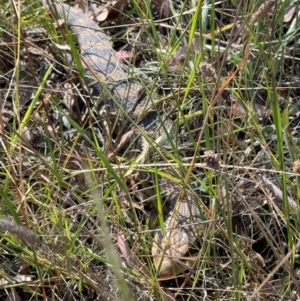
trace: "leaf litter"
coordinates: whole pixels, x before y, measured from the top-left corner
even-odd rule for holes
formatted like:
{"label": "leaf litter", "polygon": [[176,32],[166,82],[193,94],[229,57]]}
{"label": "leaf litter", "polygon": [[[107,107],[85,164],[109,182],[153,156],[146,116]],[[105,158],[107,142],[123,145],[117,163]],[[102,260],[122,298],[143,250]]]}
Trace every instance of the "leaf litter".
{"label": "leaf litter", "polygon": [[[22,160],[15,154],[3,153],[3,175],[12,167],[9,195],[17,208],[22,208],[21,214],[38,227],[51,243],[60,242],[62,253],[51,249],[47,255],[37,247],[33,249],[44,259],[39,261],[40,268],[47,269],[46,258],[57,269],[62,264],[61,255],[68,252],[68,245],[83,245],[93,256],[89,258],[83,253],[74,259],[86,266],[84,292],[88,300],[100,293],[91,282],[102,277],[104,288],[109,291],[103,298],[122,298],[109,284],[115,279],[105,261],[104,250],[92,239],[95,235],[101,237],[94,212],[97,201],[91,198],[82,171],[86,161],[95,169],[95,184],[102,192],[103,202],[108,210],[107,220],[114,240],[124,258],[125,271],[130,279],[130,288],[135,296],[143,295],[145,300],[199,300],[205,297],[209,300],[235,299],[238,285],[232,279],[234,263],[244,268],[240,297],[244,300],[269,276],[280,261],[291,249],[289,235],[296,239],[298,223],[292,215],[292,232],[287,234],[286,218],[283,214],[283,198],[282,181],[268,171],[278,170],[273,157],[276,152],[276,132],[274,128],[272,106],[268,99],[266,59],[255,45],[255,39],[261,39],[262,46],[278,39],[272,35],[271,25],[272,15],[277,16],[275,1],[255,2],[253,8],[237,8],[234,2],[226,1],[221,6],[217,4],[213,29],[208,24],[204,34],[205,42],[195,41],[191,48],[181,30],[192,15],[182,15],[178,22],[173,22],[174,9],[167,1],[153,2],[159,8],[153,11],[156,21],[164,26],[166,33],[157,27],[161,44],[167,52],[172,49],[168,72],[159,72],[159,68],[147,69],[160,54],[148,52],[154,44],[148,43],[150,28],[137,28],[140,19],[131,2],[120,0],[103,5],[94,3],[88,6],[81,0],[73,7],[84,12],[104,27],[118,25],[105,31],[120,40],[115,45],[121,65],[137,51],[143,59],[139,66],[150,77],[159,76],[156,91],[162,101],[159,108],[164,124],[160,128],[178,130],[165,133],[172,141],[158,147],[145,138],[142,142],[132,143],[139,134],[118,116],[104,116],[100,106],[92,104],[88,92],[74,68],[74,63],[61,58],[69,50],[57,47],[34,32],[28,32],[21,57],[23,65],[17,82],[14,71],[14,50],[8,39],[0,41],[6,43],[1,53],[1,120],[2,146],[12,145],[17,134],[21,137],[17,151],[22,153]],[[184,257],[175,259],[186,265],[179,275],[172,275],[167,279],[161,279],[158,273],[154,289],[146,279],[154,271],[151,250],[153,234],[163,228],[162,221],[169,220],[174,197],[179,200],[186,189],[203,209],[204,234],[191,248],[203,256],[205,250],[211,250],[193,266]],[[281,112],[299,112],[299,90],[296,83],[300,76],[290,62],[297,53],[293,41],[289,39],[282,71],[272,74],[276,79],[276,88],[289,90],[280,104]],[[258,300],[268,296],[269,300],[275,300],[284,293],[286,300],[296,300],[299,269],[296,250],[295,261],[283,264],[282,269],[274,272],[272,280],[260,290]],[[233,81],[225,87],[222,96],[209,113],[208,123],[203,125],[204,115],[189,119],[185,117],[206,109],[220,87],[220,79],[225,80],[235,69],[242,57],[243,49],[249,46],[250,52],[245,70],[240,70]],[[284,180],[293,184],[286,198],[292,210],[297,208],[297,187],[298,175],[297,161],[286,162],[290,174]],[[127,185],[127,191],[112,188],[115,180],[99,161],[97,146],[102,149]],[[16,229],[10,233],[30,243],[27,238],[35,235],[33,231],[5,221],[3,230]],[[3,234],[3,259],[13,255],[8,253],[12,247],[17,257],[22,257],[23,251]],[[44,95],[31,107],[38,85],[44,77],[50,65],[54,68],[43,89]],[[295,21],[296,4],[292,3],[283,10],[282,22],[288,26]],[[198,165],[192,166],[188,184],[182,180],[189,173],[183,161],[191,162],[197,141],[202,142],[197,152]],[[297,146],[299,117],[297,113],[289,116],[294,142]],[[70,278],[66,294],[78,298],[81,293],[76,286],[76,280]],[[136,170],[129,177],[120,166],[135,162],[137,151],[141,159],[140,164],[130,166]],[[156,219],[154,229],[148,228],[149,214],[155,206],[158,211],[165,209]],[[170,191],[165,184],[158,188],[156,177],[165,177],[177,184]],[[206,127],[206,136],[213,140],[214,151],[207,150],[208,140],[198,140],[202,127]],[[52,211],[68,224],[69,232],[63,234]],[[285,139],[285,155],[290,158],[291,143]],[[29,299],[31,293],[17,289],[16,294]],[[62,167],[59,180],[55,172],[56,165]],[[133,28],[130,32],[120,29],[119,24]],[[199,64],[198,56],[202,56],[207,65]],[[62,269],[59,278],[70,277]],[[50,279],[54,275],[55,269],[46,272]],[[53,149],[56,159],[54,165],[50,155]],[[74,243],[70,232],[79,234]],[[25,271],[34,270],[34,261]],[[229,223],[234,226],[231,232],[225,225]],[[189,77],[194,69],[196,74],[193,80]],[[288,282],[280,286],[277,279]],[[15,293],[11,290],[8,295],[2,294],[7,298]],[[175,1],[175,8],[184,5]],[[57,293],[63,298],[63,289]],[[217,253],[219,262],[213,260]],[[181,123],[179,117],[187,120]],[[276,48],[271,54],[276,56]],[[169,164],[168,169],[162,167]]]}

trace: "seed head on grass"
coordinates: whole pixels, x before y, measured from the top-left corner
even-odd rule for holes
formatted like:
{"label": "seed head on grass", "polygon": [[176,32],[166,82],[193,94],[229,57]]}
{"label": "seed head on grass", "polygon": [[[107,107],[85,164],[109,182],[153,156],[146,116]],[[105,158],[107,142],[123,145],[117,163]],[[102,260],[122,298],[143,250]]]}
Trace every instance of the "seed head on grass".
{"label": "seed head on grass", "polygon": [[22,240],[32,245],[42,243],[42,241],[41,236],[40,236],[33,231],[23,226],[19,225],[14,222],[4,219],[0,219],[0,231],[7,231]]}
{"label": "seed head on grass", "polygon": [[201,77],[204,83],[205,82],[209,82],[211,83],[216,81],[217,75],[216,71],[211,64],[207,63],[201,63],[199,66],[200,71],[201,73]]}
{"label": "seed head on grass", "polygon": [[298,160],[294,162],[293,165],[293,172],[299,174],[300,174],[300,160]]}
{"label": "seed head on grass", "polygon": [[220,166],[218,158],[218,155],[216,154],[212,151],[205,151],[203,157],[205,162],[207,166],[213,169],[218,170]]}
{"label": "seed head on grass", "polygon": [[275,1],[273,0],[269,0],[260,5],[259,7],[252,17],[252,20],[253,24],[259,20],[261,20],[266,17],[269,12],[270,14],[270,11],[275,3]]}

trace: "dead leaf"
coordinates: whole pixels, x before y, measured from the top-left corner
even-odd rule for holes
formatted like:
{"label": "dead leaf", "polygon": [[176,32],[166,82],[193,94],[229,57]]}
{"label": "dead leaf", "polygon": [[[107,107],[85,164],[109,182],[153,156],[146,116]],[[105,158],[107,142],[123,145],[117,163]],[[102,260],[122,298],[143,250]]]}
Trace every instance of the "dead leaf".
{"label": "dead leaf", "polygon": [[132,56],[130,52],[125,50],[122,50],[116,53],[116,58],[119,64],[120,62],[120,64],[124,63],[124,60],[129,60],[131,57]]}
{"label": "dead leaf", "polygon": [[5,301],[19,301],[23,300],[21,298],[15,289],[16,288],[11,288],[8,295],[7,294],[7,299],[6,297]]}
{"label": "dead leaf", "polygon": [[108,159],[111,160],[112,160],[112,158],[118,154],[118,153],[123,147],[131,138],[135,132],[133,131],[135,130],[130,130],[132,131],[129,131],[123,135],[122,136],[120,141],[116,147],[114,149],[108,156]]}
{"label": "dead leaf", "polygon": [[109,20],[114,20],[120,18],[120,16],[124,13],[125,9],[128,4],[129,1],[127,0],[120,0],[116,2],[115,1],[114,5],[110,6],[109,12],[107,18]]}
{"label": "dead leaf", "polygon": [[245,118],[247,111],[246,113],[246,108],[244,106],[239,100],[234,97],[233,97],[231,105],[228,109],[228,112],[232,119],[233,118]]}
{"label": "dead leaf", "polygon": [[176,297],[175,293],[174,293],[170,290],[166,288],[162,288],[163,293],[166,301],[176,301]]}
{"label": "dead leaf", "polygon": [[149,160],[150,148],[150,143],[146,140],[144,136],[142,136],[142,149],[141,158],[142,158],[141,162],[142,164],[147,162]]}
{"label": "dead leaf", "polygon": [[125,238],[123,234],[117,236],[117,243],[123,258],[124,258],[127,263],[134,267],[138,270],[143,271],[145,275],[149,275],[149,273],[148,271],[143,265],[136,254],[131,250],[125,240]]}
{"label": "dead leaf", "polygon": [[98,22],[102,22],[106,20],[109,12],[109,9],[105,6],[100,6],[95,4],[91,4],[89,8],[89,15],[92,16],[93,20]]}
{"label": "dead leaf", "polygon": [[187,46],[182,47],[181,45],[175,53],[174,53],[173,57],[168,60],[168,64],[171,66],[177,66],[178,64],[182,64],[186,57],[187,52],[188,48]]}
{"label": "dead leaf", "polygon": [[107,19],[109,12],[110,11],[106,8],[103,8],[103,9],[100,14],[96,17],[96,21],[101,22],[105,21]]}
{"label": "dead leaf", "polygon": [[108,13],[108,9],[106,6],[102,5],[98,5],[94,3],[93,3],[89,6],[86,5],[84,0],[78,0],[78,1],[74,6],[74,8],[86,14],[87,15],[93,20],[97,22],[102,22],[106,20]]}
{"label": "dead leaf", "polygon": [[130,250],[126,242],[125,241],[124,235],[118,235],[117,238],[117,244],[119,248],[123,258],[126,258],[124,259],[128,260],[130,255],[129,256]]}
{"label": "dead leaf", "polygon": [[24,126],[21,133],[21,136],[24,141],[30,144],[31,144],[33,139],[34,139],[34,135],[33,131],[28,128],[27,126]]}
{"label": "dead leaf", "polygon": [[247,257],[248,258],[248,262],[253,268],[253,269],[257,270],[264,268],[265,264],[265,262],[262,256],[258,253],[254,251],[250,251]]}
{"label": "dead leaf", "polygon": [[86,15],[88,11],[87,7],[86,2],[85,0],[84,0],[79,0],[75,3],[74,8],[85,13]]}
{"label": "dead leaf", "polygon": [[160,6],[160,16],[163,17],[167,18],[170,17],[170,9],[168,0],[164,0]]}
{"label": "dead leaf", "polygon": [[165,0],[151,0],[151,4],[158,5],[156,6],[161,6],[164,1]]}
{"label": "dead leaf", "polygon": [[283,20],[285,23],[290,22],[295,12],[296,8],[296,7],[295,3],[290,3],[286,9],[285,11]]}
{"label": "dead leaf", "polygon": [[72,85],[71,87],[70,83],[65,83],[63,87],[65,89],[66,93],[64,93],[63,100],[63,102],[67,109],[71,112],[73,111],[73,107],[75,103],[74,92],[73,94]]}

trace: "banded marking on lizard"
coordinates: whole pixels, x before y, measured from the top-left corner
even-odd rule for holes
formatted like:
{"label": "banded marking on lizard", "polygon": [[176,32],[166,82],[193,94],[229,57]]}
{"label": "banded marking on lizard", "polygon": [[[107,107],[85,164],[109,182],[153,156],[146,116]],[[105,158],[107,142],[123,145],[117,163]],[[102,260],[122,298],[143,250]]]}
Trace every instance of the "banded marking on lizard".
{"label": "banded marking on lizard", "polygon": [[[116,57],[116,53],[113,49],[113,46],[107,35],[100,29],[97,23],[92,20],[82,12],[66,4],[56,4],[53,10],[57,12],[57,17],[64,20],[77,40],[81,50],[81,57],[84,62],[83,65],[86,85],[93,89],[92,94],[96,96],[104,95],[104,102],[112,103],[112,101],[117,101],[123,107],[126,112],[133,112],[142,95],[143,89],[142,85],[136,80],[128,79],[128,75],[122,68]],[[41,3],[47,7],[47,0],[40,0]],[[107,89],[109,93],[105,90]]]}

